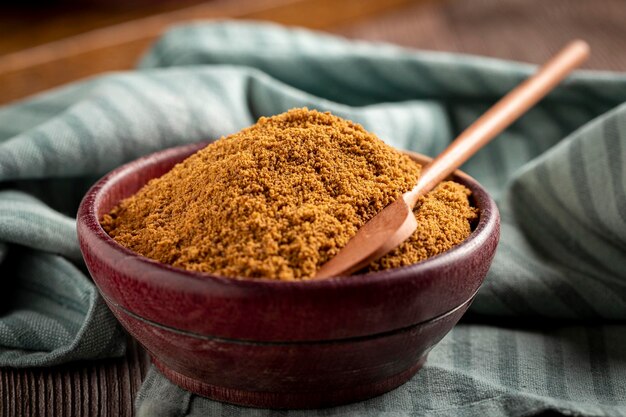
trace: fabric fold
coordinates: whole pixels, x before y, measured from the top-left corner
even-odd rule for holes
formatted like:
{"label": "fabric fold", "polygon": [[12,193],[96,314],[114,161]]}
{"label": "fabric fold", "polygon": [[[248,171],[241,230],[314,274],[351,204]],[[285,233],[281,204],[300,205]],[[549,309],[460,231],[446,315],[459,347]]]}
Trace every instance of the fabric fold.
{"label": "fabric fold", "polygon": [[60,256],[19,247],[11,246],[1,267],[3,292],[3,311],[0,317],[0,366],[26,367],[55,365],[78,360],[88,360],[118,356],[125,352],[124,334],[93,285],[76,266]]}

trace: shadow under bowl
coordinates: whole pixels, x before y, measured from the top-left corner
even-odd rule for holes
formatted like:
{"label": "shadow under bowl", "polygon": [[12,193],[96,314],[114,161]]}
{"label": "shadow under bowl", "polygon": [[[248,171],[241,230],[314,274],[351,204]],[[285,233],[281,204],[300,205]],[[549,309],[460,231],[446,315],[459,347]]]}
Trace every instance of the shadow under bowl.
{"label": "shadow under bowl", "polygon": [[[89,190],[79,208],[77,223],[79,243],[87,266],[105,301],[122,324],[150,353],[155,364],[171,381],[199,395],[240,405],[271,408],[310,408],[336,405],[364,399],[389,391],[407,381],[423,364],[430,349],[444,337],[466,311],[489,269],[499,238],[499,214],[494,201],[474,179],[458,171],[451,178],[472,190],[473,203],[479,210],[479,220],[470,237],[450,250],[414,265],[367,274],[313,281],[282,282],[265,279],[236,279],[182,270],[144,257],[123,247],[109,237],[99,224],[99,219],[125,198],[134,194],[151,179],[162,175],[208,143],[197,143],[158,152],[129,163],[107,174]],[[409,153],[417,162],[426,163],[430,160],[419,154]]]}

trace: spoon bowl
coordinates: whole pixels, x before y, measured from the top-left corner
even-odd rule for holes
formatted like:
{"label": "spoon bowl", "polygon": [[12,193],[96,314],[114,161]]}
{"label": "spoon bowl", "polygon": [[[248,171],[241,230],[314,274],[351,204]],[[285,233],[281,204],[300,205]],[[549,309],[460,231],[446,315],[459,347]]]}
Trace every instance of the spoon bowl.
{"label": "spoon bowl", "polygon": [[396,201],[378,213],[365,224],[338,253],[319,269],[314,279],[324,279],[335,276],[346,275],[356,271],[383,256],[397,247],[410,237],[417,227],[416,221],[411,221],[412,210],[420,196],[425,195],[479,150],[521,116],[546,95],[572,71],[588,58],[590,50],[589,44],[581,40],[575,40],[566,45],[562,50],[547,62],[533,75],[502,98],[484,114],[464,131],[439,155],[423,168],[416,185]]}

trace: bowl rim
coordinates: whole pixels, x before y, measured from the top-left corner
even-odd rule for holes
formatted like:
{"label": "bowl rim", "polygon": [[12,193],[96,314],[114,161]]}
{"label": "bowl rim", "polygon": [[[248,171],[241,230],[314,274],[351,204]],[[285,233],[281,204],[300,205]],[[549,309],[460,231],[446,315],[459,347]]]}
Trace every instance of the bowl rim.
{"label": "bowl rim", "polygon": [[[105,232],[100,224],[96,209],[104,195],[119,181],[127,175],[131,175],[159,162],[186,154],[185,158],[211,144],[214,140],[197,142],[165,149],[148,154],[119,166],[102,177],[87,191],[80,204],[77,215],[79,241],[84,229],[124,257],[129,257],[149,268],[157,268],[185,278],[206,283],[212,282],[217,284],[237,286],[245,288],[273,288],[290,289],[358,286],[394,281],[416,273],[424,274],[429,270],[440,269],[446,265],[470,255],[475,248],[485,243],[497,227],[499,216],[497,205],[491,196],[477,180],[458,169],[450,178],[470,188],[475,205],[481,203],[485,206],[479,208],[479,220],[473,231],[464,241],[450,249],[420,262],[402,267],[348,276],[338,276],[320,280],[297,280],[289,281],[266,278],[230,277],[203,272],[186,270],[148,258],[121,245]],[[411,151],[399,150],[415,159],[432,160],[428,156]]]}

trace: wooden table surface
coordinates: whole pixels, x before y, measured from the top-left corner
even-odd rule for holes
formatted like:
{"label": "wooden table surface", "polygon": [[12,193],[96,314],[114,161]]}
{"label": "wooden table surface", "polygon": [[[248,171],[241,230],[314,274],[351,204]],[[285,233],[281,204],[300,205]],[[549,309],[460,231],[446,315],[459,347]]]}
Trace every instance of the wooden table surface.
{"label": "wooden table surface", "polygon": [[[92,9],[76,12],[71,16],[62,13],[48,18],[40,14],[29,15],[16,12],[0,16],[0,102],[8,102],[41,89],[110,69],[112,65],[97,58],[110,56],[111,50],[99,43],[113,32],[86,33],[77,45],[96,47],[95,51],[83,50],[60,58],[64,65],[95,60],[87,69],[68,70],[61,78],[54,70],[58,59],[59,43],[64,37],[149,15],[164,13],[155,19],[142,21],[151,31],[148,36],[138,37],[132,26],[117,26],[125,37],[119,59],[113,62],[113,68],[130,68],[138,55],[169,22],[185,20],[195,17],[228,16],[274,20],[283,23],[304,25],[354,38],[393,42],[410,47],[480,54],[537,63],[544,60],[567,40],[578,36],[591,43],[593,54],[586,67],[597,69],[626,70],[626,8],[622,0],[605,0],[593,2],[585,0],[466,0],[462,1],[350,0],[335,2],[328,0],[247,0],[200,2],[189,0],[183,4],[190,7],[181,12],[181,3],[120,10],[99,11]],[[52,368],[20,369],[0,368],[0,416],[133,416],[133,400],[149,365],[147,354],[132,340],[125,358],[71,364]],[[7,81],[20,79],[20,88],[7,88]],[[48,41],[57,41],[52,45],[23,50]],[[165,18],[170,13],[179,13],[170,20]]]}

